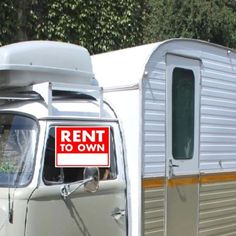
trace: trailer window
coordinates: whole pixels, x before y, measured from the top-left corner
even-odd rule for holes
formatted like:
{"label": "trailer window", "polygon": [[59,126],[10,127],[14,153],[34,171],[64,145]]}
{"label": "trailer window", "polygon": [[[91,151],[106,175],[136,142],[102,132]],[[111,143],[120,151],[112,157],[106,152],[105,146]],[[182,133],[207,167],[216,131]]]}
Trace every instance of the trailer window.
{"label": "trailer window", "polygon": [[[45,184],[50,185],[54,184],[67,183],[83,180],[83,176],[84,168],[56,168],[55,165],[55,129],[54,127],[50,129],[49,134],[47,141],[45,156],[44,164],[43,177]],[[116,178],[117,174],[116,156],[114,140],[112,132],[111,131],[110,150],[110,168],[99,168],[100,176],[100,180],[111,180]]]}
{"label": "trailer window", "polygon": [[192,70],[185,69],[179,68],[175,68],[173,71],[172,96],[172,154],[174,159],[190,159],[193,157],[194,139],[194,75]]}

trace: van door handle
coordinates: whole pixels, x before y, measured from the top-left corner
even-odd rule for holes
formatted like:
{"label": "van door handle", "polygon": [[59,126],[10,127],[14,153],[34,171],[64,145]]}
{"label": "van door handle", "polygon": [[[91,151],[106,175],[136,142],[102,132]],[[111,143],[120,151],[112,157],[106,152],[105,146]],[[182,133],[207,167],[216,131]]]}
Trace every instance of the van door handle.
{"label": "van door handle", "polygon": [[116,221],[120,220],[120,218],[125,216],[126,215],[126,211],[124,210],[118,209],[120,208],[115,208],[112,213],[111,215]]}

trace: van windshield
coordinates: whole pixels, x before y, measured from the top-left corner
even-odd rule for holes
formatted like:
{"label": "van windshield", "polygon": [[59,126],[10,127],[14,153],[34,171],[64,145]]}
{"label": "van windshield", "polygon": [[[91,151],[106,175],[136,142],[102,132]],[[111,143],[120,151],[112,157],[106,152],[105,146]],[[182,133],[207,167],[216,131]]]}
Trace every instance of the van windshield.
{"label": "van windshield", "polygon": [[27,185],[31,180],[33,173],[34,160],[37,136],[38,132],[38,126],[35,120],[31,118],[21,115],[12,114],[0,113],[0,187],[18,187]]}

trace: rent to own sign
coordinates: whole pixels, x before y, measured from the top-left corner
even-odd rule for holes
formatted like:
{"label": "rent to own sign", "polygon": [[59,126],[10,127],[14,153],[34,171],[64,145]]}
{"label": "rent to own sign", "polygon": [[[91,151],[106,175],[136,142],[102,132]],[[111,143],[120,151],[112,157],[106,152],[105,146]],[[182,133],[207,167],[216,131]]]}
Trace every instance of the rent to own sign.
{"label": "rent to own sign", "polygon": [[55,156],[56,160],[55,162],[56,167],[86,167],[90,166],[109,167],[110,165],[110,153],[109,155],[110,147],[110,127],[92,127],[78,126],[74,127],[68,126],[62,127],[56,127],[56,141]]}

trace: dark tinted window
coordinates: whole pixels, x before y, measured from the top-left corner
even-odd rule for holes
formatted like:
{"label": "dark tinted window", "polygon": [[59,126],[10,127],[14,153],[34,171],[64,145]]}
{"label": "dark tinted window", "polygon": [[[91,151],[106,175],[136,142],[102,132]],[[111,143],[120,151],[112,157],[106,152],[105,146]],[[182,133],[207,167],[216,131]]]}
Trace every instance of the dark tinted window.
{"label": "dark tinted window", "polygon": [[175,159],[190,159],[193,157],[194,141],[194,75],[192,70],[190,70],[179,68],[175,68],[173,71],[172,96],[172,154]]}
{"label": "dark tinted window", "polygon": [[[51,128],[49,132],[49,136],[47,142],[45,156],[44,164],[43,177],[45,184],[49,184],[68,183],[83,180],[83,176],[84,168],[56,168],[55,165],[55,128]],[[115,148],[114,139],[111,131],[110,150],[110,168],[99,168],[100,176],[100,180],[108,180],[115,179],[117,175],[117,170],[116,159]]]}

